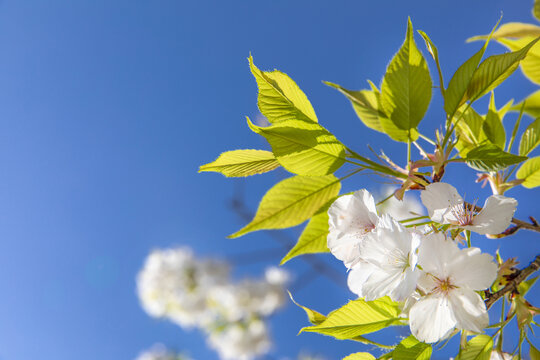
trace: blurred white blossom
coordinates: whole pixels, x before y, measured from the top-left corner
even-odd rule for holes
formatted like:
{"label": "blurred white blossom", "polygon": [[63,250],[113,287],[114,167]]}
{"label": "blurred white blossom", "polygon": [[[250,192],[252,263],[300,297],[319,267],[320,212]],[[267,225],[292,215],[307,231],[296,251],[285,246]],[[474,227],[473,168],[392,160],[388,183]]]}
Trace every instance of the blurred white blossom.
{"label": "blurred white blossom", "polygon": [[138,360],[190,360],[190,358],[184,355],[179,354],[173,351],[168,349],[162,344],[156,344],[149,349],[143,352],[135,359]]}
{"label": "blurred white blossom", "polygon": [[226,324],[223,328],[214,330],[209,332],[208,341],[209,345],[217,351],[221,359],[228,360],[249,360],[266,353],[271,349],[271,342],[267,326],[264,321],[258,319],[254,319],[249,321]]}
{"label": "blurred white blossom", "polygon": [[378,209],[381,214],[389,214],[393,218],[400,221],[419,216],[424,215],[425,213],[423,206],[411,193],[405,193],[403,200],[399,200],[394,196],[388,197],[395,192],[395,189],[391,187],[386,187],[382,189],[382,195],[381,200],[390,197],[378,206]]}

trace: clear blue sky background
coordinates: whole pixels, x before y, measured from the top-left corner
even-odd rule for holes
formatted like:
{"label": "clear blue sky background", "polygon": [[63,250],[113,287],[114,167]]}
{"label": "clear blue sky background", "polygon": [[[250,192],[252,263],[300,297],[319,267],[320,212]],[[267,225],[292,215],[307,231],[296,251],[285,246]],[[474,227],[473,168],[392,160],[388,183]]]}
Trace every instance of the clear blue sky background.
{"label": "clear blue sky background", "polygon": [[[468,37],[489,32],[503,11],[505,21],[535,22],[531,14],[532,1],[487,0],[483,1],[230,1],[108,1],[21,1],[5,0],[0,3],[0,333],[0,360],[52,359],[130,359],[157,341],[187,351],[196,359],[216,359],[199,332],[185,332],[171,324],[149,318],[140,308],[135,292],[135,277],[150,249],[188,243],[200,256],[222,256],[232,259],[252,251],[267,250],[271,256],[281,247],[266,233],[255,233],[233,241],[224,238],[244,224],[227,206],[237,183],[243,183],[247,203],[253,210],[267,188],[287,174],[282,170],[242,181],[226,179],[217,174],[196,174],[199,165],[213,160],[221,151],[238,148],[265,148],[265,144],[246,127],[245,116],[256,117],[256,83],[249,72],[246,59],[250,52],[261,69],[278,68],[292,76],[312,101],[321,123],[358,152],[367,153],[366,143],[403,159],[404,145],[392,146],[385,136],[365,129],[342,96],[320,82],[327,79],[350,88],[366,88],[366,78],[379,83],[387,64],[403,40],[408,14],[416,28],[426,31],[438,46],[446,78],[481,45],[464,43]],[[276,345],[272,357],[293,356],[305,348],[334,360],[366,347],[313,334],[295,335],[307,323],[302,312],[292,305],[271,320]],[[343,305],[354,294],[321,276],[293,293],[299,302],[325,312]],[[499,246],[504,257],[517,256],[527,264],[540,249],[538,239],[522,231],[516,237],[503,240],[474,240],[491,252]],[[511,98],[520,99],[537,88],[517,72],[496,94],[499,106]],[[474,171],[465,170],[447,179],[481,202],[490,192],[473,183]],[[517,216],[539,215],[537,191],[514,190],[510,194],[520,200]],[[437,92],[421,128],[428,134],[442,122],[440,97]],[[279,262],[279,254],[263,263],[237,264],[235,276],[261,276],[265,266]],[[381,179],[359,176],[345,184],[345,192],[363,187],[377,191]],[[294,260],[285,267],[300,276],[310,269],[300,260]],[[347,278],[343,266],[326,254],[320,257]],[[489,53],[506,51],[496,44],[489,47]],[[302,228],[290,230],[287,236],[296,237]],[[424,50],[422,40],[417,36],[419,47]]]}

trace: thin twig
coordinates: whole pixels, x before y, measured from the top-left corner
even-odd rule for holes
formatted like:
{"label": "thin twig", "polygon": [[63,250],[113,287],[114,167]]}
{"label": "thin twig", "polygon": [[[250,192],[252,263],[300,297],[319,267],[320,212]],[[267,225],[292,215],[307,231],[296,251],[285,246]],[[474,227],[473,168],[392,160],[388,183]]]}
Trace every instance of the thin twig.
{"label": "thin twig", "polygon": [[489,308],[500,298],[506,294],[510,292],[515,292],[519,284],[532,274],[540,269],[540,255],[537,255],[534,261],[532,261],[530,265],[525,268],[521,270],[518,270],[511,280],[500,290],[494,293],[487,292],[485,302],[487,308]]}

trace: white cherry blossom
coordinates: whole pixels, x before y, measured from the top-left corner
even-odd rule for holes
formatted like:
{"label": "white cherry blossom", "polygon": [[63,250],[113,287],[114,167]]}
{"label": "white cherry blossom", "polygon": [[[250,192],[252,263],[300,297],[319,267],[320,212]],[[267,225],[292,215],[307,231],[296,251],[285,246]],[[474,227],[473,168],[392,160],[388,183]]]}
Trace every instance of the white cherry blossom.
{"label": "white cherry blossom", "polygon": [[356,262],[358,258],[358,245],[366,234],[374,230],[378,223],[379,219],[373,197],[367,190],[363,189],[350,194],[339,197],[330,207],[328,211],[329,219],[329,233],[327,239],[328,248],[335,257],[343,261],[346,267],[351,268]]}
{"label": "white cherry blossom", "polygon": [[492,195],[486,201],[482,210],[478,212],[473,209],[466,206],[464,200],[453,186],[445,183],[434,183],[427,186],[425,190],[421,192],[421,199],[424,205],[428,210],[431,220],[443,224],[451,224],[467,230],[471,230],[480,234],[498,234],[504,231],[510,224],[512,218],[517,206],[517,200],[500,195]]}
{"label": "white cherry blossom", "polygon": [[379,220],[379,224],[375,230],[365,235],[362,241],[358,246],[359,260],[351,269],[348,280],[349,287],[353,292],[369,301],[389,295],[394,301],[401,301],[410,296],[415,289],[420,272],[416,267],[417,259],[417,250],[420,243],[420,234],[411,232],[395,220],[390,215],[383,215]]}
{"label": "white cherry blossom", "polygon": [[421,297],[411,308],[409,312],[409,322],[412,333],[418,340],[429,343],[436,342],[445,338],[452,332],[454,328],[476,332],[481,332],[490,323],[486,307],[483,300],[475,291],[480,291],[490,287],[497,275],[497,267],[490,254],[482,254],[478,248],[459,249],[455,243],[446,239],[442,233],[436,233],[428,236],[423,240],[419,249],[418,264],[422,267],[424,274],[419,278],[418,287],[426,295]]}

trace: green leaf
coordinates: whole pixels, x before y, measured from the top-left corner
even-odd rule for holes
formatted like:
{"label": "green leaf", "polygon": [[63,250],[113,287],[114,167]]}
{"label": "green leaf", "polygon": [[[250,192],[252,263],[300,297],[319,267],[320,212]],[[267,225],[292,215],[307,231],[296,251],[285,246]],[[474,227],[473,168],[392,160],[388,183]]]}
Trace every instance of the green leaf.
{"label": "green leaf", "polygon": [[222,153],[214,162],[203,165],[199,168],[199,172],[218,172],[228,177],[243,177],[270,171],[278,167],[279,163],[271,152],[262,150],[257,150],[248,149],[244,150],[235,150]]}
{"label": "green leaf", "polygon": [[405,130],[415,129],[424,116],[430,103],[432,92],[432,83],[426,60],[418,49],[414,40],[412,24],[409,17],[407,27],[406,38],[400,49],[391,61],[388,67],[382,83],[381,90],[380,104],[382,109],[397,128]]}
{"label": "green leaf", "polygon": [[248,58],[251,71],[255,78],[259,89],[258,98],[259,111],[267,118],[270,123],[276,123],[289,120],[301,120],[313,122],[317,122],[317,118],[313,108],[306,96],[289,76],[277,70],[266,72],[260,70],[254,65],[252,55]]}
{"label": "green leaf", "polygon": [[[508,38],[535,37],[540,36],[540,27],[536,25],[525,23],[514,22],[510,22],[502,25],[491,35],[491,39]],[[466,40],[469,42],[488,39],[489,35],[482,35],[478,36],[474,36]]]}
{"label": "green leaf", "polygon": [[521,296],[525,296],[533,285],[535,284],[538,279],[538,276],[535,277],[530,279],[522,282],[518,285],[518,291]]}
{"label": "green leaf", "polygon": [[540,157],[535,157],[529,159],[521,165],[519,169],[516,174],[516,178],[523,180],[523,182],[521,185],[527,188],[532,188],[540,186]]}
{"label": "green leaf", "polygon": [[372,355],[366,352],[357,352],[359,353],[354,353],[349,355],[342,359],[345,360],[375,360],[376,358]]}
{"label": "green leaf", "polygon": [[[525,76],[530,80],[535,83],[540,85],[540,44],[536,43],[528,52],[526,58],[521,61],[521,68]],[[495,41],[497,41],[508,48],[513,51],[517,51],[536,39],[532,37],[525,37],[517,39],[500,38]]]}
{"label": "green leaf", "polygon": [[305,254],[329,252],[327,245],[327,237],[329,230],[329,217],[327,212],[330,205],[335,199],[332,199],[327,206],[325,206],[312,217],[304,229],[296,244],[281,261],[280,265],[284,264],[291,259],[297,256]]}
{"label": "green leaf", "polygon": [[289,291],[288,293],[289,295],[294,304],[303,309],[308,317],[308,319],[312,324],[317,325],[325,321],[326,320],[326,316],[314,310],[308,308],[297,303],[292,296],[292,295]]}
{"label": "green leaf", "polygon": [[523,111],[528,114],[535,118],[540,117],[540,89],[530,95],[523,101],[511,107],[511,111],[517,111],[517,112],[521,111],[522,104],[525,102],[524,109]]}
{"label": "green leaf", "polygon": [[300,224],[309,218],[314,214],[324,205],[339,194],[340,186],[340,180],[331,174],[326,176],[310,177],[296,176],[283,180],[275,185],[265,194],[260,203],[256,214],[252,221],[239,231],[229,236],[229,238],[235,238],[256,230],[267,229],[278,229],[290,227]]}
{"label": "green leaf", "polygon": [[[357,115],[366,126],[372,129],[386,134],[394,140],[404,142],[409,141],[409,131],[398,128],[388,117],[381,109],[380,102],[380,93],[376,86],[370,82],[371,90],[364,90],[356,91],[348,90],[336,84],[325,82],[329,86],[336,88],[349,99]],[[411,137],[413,141],[419,137],[418,133],[415,129],[411,129]]]}
{"label": "green leaf", "polygon": [[531,360],[540,360],[540,351],[529,342],[530,350],[529,348],[529,353]]}
{"label": "green leaf", "polygon": [[418,32],[423,38],[426,44],[428,51],[429,52],[436,63],[438,72],[440,85],[439,86],[444,97],[444,82],[442,73],[438,54],[438,50],[429,37],[426,33],[420,30],[418,30]]}
{"label": "green leaf", "polygon": [[520,49],[514,52],[490,56],[480,64],[478,68],[474,72],[466,91],[466,98],[473,102],[498,86],[516,70],[519,65],[520,61],[524,59],[532,46],[536,44],[539,38],[536,38]]}
{"label": "green leaf", "polygon": [[519,146],[519,151],[520,155],[527,155],[539,145],[540,145],[540,116],[528,126],[522,135]]}
{"label": "green leaf", "polygon": [[418,341],[413,335],[409,336],[401,341],[393,352],[393,360],[427,360],[431,358],[432,348],[430,344],[423,343]]}
{"label": "green leaf", "polygon": [[506,136],[505,129],[502,122],[502,117],[497,109],[495,103],[494,94],[492,91],[488,111],[486,115],[485,120],[483,124],[483,130],[489,141],[494,144],[501,148],[504,148],[506,141]]}
{"label": "green leaf", "polygon": [[268,127],[259,127],[253,124],[248,118],[248,125],[254,132],[264,136],[272,148],[274,155],[282,166],[287,170],[298,175],[317,176],[330,174],[334,172],[342,166],[345,160],[345,147],[329,132],[317,123],[295,120],[283,121]]}
{"label": "green leaf", "polygon": [[461,121],[457,122],[456,133],[458,136],[458,140],[456,147],[462,157],[466,157],[467,153],[477,147],[484,142],[487,141],[487,137],[483,129],[484,119],[485,118],[480,115],[471,107],[464,105],[457,112],[457,118],[461,117]]}
{"label": "green leaf", "polygon": [[466,346],[456,358],[456,360],[489,360],[490,358],[493,347],[493,341],[491,337],[487,335],[478,335],[467,342]]}
{"label": "green leaf", "polygon": [[352,339],[358,336],[379,330],[389,326],[400,325],[404,325],[403,319],[399,317],[400,312],[398,303],[391,301],[387,296],[376,300],[368,302],[361,299],[351,301],[345,306],[330,313],[325,321],[318,325],[304,328],[300,331],[314,332],[326,335],[332,336],[338,339]]}
{"label": "green leaf", "polygon": [[486,172],[503,170],[509,166],[525,161],[528,157],[515,155],[504,151],[495,145],[491,144],[484,144],[468,152],[465,160],[470,167],[477,170]]}
{"label": "green leaf", "polygon": [[540,0],[535,0],[534,5],[532,11],[533,16],[538,20],[540,20]]}

